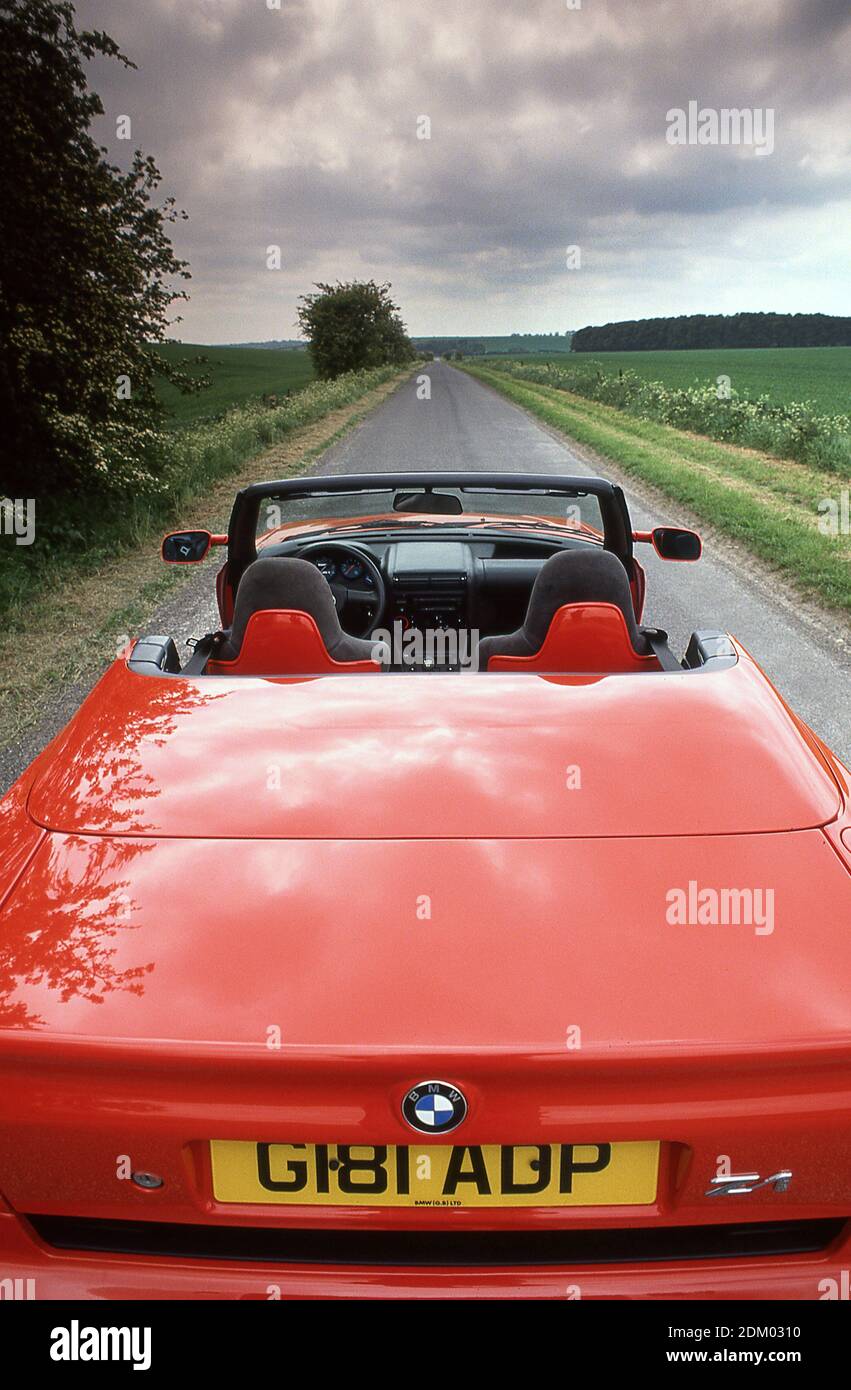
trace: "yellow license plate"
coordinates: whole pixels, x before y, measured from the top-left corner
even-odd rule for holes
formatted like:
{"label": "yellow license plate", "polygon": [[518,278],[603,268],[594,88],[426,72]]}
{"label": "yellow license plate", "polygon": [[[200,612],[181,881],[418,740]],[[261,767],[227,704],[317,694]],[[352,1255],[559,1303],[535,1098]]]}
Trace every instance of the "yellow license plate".
{"label": "yellow license plate", "polygon": [[660,1143],[643,1141],[606,1144],[388,1146],[265,1143],[210,1141],[214,1196],[221,1202],[251,1204],[286,1204],[315,1206],[486,1207],[645,1205],[655,1202]]}

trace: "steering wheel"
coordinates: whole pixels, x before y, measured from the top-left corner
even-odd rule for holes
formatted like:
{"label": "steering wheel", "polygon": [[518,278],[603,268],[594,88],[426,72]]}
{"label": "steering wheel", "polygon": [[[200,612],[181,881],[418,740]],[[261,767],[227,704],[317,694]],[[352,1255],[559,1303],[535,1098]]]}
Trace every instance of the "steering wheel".
{"label": "steering wheel", "polygon": [[338,542],[318,541],[302,547],[297,553],[298,557],[315,563],[311,557],[318,554],[331,554],[353,560],[360,564],[372,580],[372,586],[365,584],[363,578],[347,581],[338,566],[336,574],[330,578],[324,575],[332,593],[341,625],[348,635],[358,638],[368,637],[380,623],[386,608],[386,583],[379,567],[370,554],[354,546]]}

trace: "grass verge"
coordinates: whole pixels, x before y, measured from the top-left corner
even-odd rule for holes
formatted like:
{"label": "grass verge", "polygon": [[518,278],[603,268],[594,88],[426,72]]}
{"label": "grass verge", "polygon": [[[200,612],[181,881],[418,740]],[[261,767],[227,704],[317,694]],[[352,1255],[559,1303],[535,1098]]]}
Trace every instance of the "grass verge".
{"label": "grass verge", "polygon": [[617,409],[561,390],[517,381],[500,372],[466,364],[462,368],[560,432],[612,460],[625,471],[651,484],[718,530],[747,545],[751,551],[794,583],[800,592],[846,614],[851,614],[851,536],[828,537],[819,529],[819,505],[829,499],[841,506],[842,481],[834,473],[731,445],[723,444],[667,426],[629,417]]}
{"label": "grass verge", "polygon": [[[140,507],[131,518],[100,517],[94,548],[58,551],[54,566],[47,556],[28,555],[38,547],[18,548],[19,563],[30,563],[34,582],[28,598],[20,592],[0,631],[0,747],[6,747],[39,722],[53,698],[64,689],[97,676],[154,608],[199,574],[200,567],[165,567],[159,557],[159,541],[169,525],[226,530],[235,490],[264,477],[295,476],[306,469],[317,456],[356,425],[410,374],[394,368],[357,375],[358,381],[342,378],[343,387],[336,395],[330,388],[341,383],[324,383],[324,410],[315,401],[301,401],[301,422],[297,425],[278,419],[272,432],[279,437],[273,447],[258,452],[253,430],[234,421],[230,437],[187,473],[172,493],[167,508]],[[213,578],[223,556],[219,551],[205,565],[212,595]]]}
{"label": "grass verge", "polygon": [[100,497],[63,495],[36,499],[35,544],[18,547],[9,536],[0,537],[0,630],[25,633],[30,630],[33,600],[100,569],[104,563],[149,541],[158,528],[185,524],[184,509],[220,478],[232,475],[245,461],[296,431],[356,402],[383,383],[400,378],[398,368],[381,368],[370,371],[351,373],[329,382],[314,382],[271,409],[255,403],[234,407],[215,421],[205,421],[170,435],[158,492],[143,496]]}
{"label": "grass verge", "polygon": [[729,394],[719,398],[719,387],[706,384],[672,388],[663,381],[649,380],[633,370],[605,371],[600,361],[575,354],[560,363],[507,361],[481,364],[527,385],[558,389],[598,404],[612,406],[630,417],[667,426],[727,444],[795,461],[851,480],[851,417],[847,414],[824,414],[810,402],[777,403],[764,396],[753,399],[734,390],[728,377]]}

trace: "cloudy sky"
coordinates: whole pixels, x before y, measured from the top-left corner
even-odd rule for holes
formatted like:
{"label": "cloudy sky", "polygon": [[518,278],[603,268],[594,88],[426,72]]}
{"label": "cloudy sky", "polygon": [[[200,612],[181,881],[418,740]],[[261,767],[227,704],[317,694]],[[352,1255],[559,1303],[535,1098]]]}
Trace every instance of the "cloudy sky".
{"label": "cloudy sky", "polygon": [[[135,144],[154,155],[164,175],[164,187],[190,215],[174,240],[192,266],[191,299],[176,335],[187,341],[224,342],[294,337],[296,299],[318,279],[389,279],[413,334],[564,330],[614,319],[743,309],[851,313],[848,266],[851,201],[851,7],[848,0],[76,0],[79,26],[106,29],[139,66],[134,73],[98,59],[90,70],[107,112],[94,132],[118,163]],[[697,108],[774,112],[773,151],[760,154],[756,145],[670,143],[667,112]],[[121,116],[132,119],[132,145],[115,137]],[[280,245],[282,269],[267,269],[267,247]]]}

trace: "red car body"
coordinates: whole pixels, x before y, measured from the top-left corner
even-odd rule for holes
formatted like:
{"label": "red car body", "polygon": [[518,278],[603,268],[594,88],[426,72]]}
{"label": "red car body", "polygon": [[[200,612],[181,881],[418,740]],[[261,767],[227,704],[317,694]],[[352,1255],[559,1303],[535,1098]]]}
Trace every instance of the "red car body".
{"label": "red car body", "polygon": [[[815,1299],[834,1296],[851,1264],[851,794],[848,772],[789,710],[745,650],[734,665],[711,675],[346,675],[301,679],[140,677],[118,658],[68,725],[0,803],[0,1279],[43,1298],[504,1297]],[[461,1088],[469,1106],[458,1145],[660,1144],[656,1196],[640,1205],[433,1207],[271,1205],[217,1200],[211,1170],[210,1140],[289,1145],[416,1145],[400,1107],[409,1088],[431,1076]],[[690,883],[772,885],[777,915],[770,935],[740,926],[668,924],[665,895]],[[712,1179],[726,1171],[760,1178],[739,1194],[712,1192]],[[156,1174],[162,1185],[142,1189],[128,1172]],[[566,768],[581,768],[581,791],[567,789]]]}

